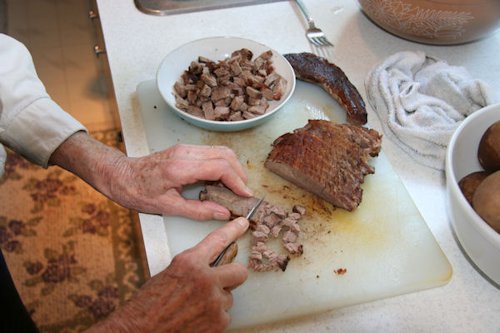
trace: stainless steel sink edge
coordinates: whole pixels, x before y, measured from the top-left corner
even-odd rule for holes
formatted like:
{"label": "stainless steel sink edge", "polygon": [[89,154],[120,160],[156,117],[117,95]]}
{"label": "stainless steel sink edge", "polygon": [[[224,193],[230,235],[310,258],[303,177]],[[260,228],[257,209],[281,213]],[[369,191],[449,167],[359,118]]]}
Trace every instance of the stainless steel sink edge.
{"label": "stainless steel sink edge", "polygon": [[134,0],[135,6],[142,12],[146,14],[159,16],[172,15],[198,11],[212,10],[242,6],[261,4],[276,2],[286,0]]}

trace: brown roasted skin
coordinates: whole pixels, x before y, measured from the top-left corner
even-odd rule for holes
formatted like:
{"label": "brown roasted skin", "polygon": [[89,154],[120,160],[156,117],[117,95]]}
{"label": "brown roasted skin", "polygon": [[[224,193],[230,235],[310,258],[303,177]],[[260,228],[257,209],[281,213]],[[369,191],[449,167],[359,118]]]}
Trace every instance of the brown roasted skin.
{"label": "brown roasted skin", "polygon": [[374,168],[368,162],[371,157],[377,156],[381,148],[381,136],[377,131],[350,124],[337,124],[324,120],[310,120],[306,126],[281,136],[274,141],[272,150],[267,157],[265,165],[268,169],[298,186],[321,197],[335,206],[351,211],[361,203],[363,191],[361,185],[364,181],[364,176],[375,172]]}
{"label": "brown roasted skin", "polygon": [[337,66],[327,61],[326,59],[311,53],[296,53],[292,54],[285,54],[284,56],[292,66],[298,79],[320,85],[325,90],[347,111],[347,121],[353,124],[362,125],[367,123],[367,114],[364,101],[362,97],[356,88],[349,80],[343,71]]}

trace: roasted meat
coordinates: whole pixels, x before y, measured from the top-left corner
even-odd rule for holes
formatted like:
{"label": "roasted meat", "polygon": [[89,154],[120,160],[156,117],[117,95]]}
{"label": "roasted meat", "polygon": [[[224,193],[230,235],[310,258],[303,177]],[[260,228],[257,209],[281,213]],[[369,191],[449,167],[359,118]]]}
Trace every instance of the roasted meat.
{"label": "roasted meat", "polygon": [[377,156],[381,148],[381,136],[377,131],[350,124],[337,124],[324,120],[310,120],[305,127],[297,129],[293,132],[282,135],[273,142],[273,147],[266,160],[265,165],[268,169],[300,187],[317,195],[336,206],[351,211],[359,205],[362,199],[362,185],[365,175],[374,173],[374,169],[368,162],[371,157]]}
{"label": "roasted meat", "polygon": [[[283,208],[264,201],[257,210],[251,219],[252,246],[249,257],[249,267],[258,272],[282,270],[285,271],[291,256],[300,256],[303,252],[303,245],[298,242],[300,232],[299,221],[305,213],[305,208],[301,206],[297,205],[293,207],[292,212],[288,212]],[[229,209],[233,217],[246,216],[252,208],[258,202],[258,198],[250,198],[240,197],[224,186],[218,185],[207,185],[204,190],[200,193],[200,200],[209,200],[222,205]],[[281,235],[282,248],[289,254],[281,254],[269,248],[266,243],[273,239],[279,239]]]}
{"label": "roasted meat", "polygon": [[362,97],[356,88],[349,80],[343,71],[337,66],[329,62],[324,58],[318,56],[311,53],[298,53],[294,54],[285,54],[284,56],[293,68],[297,78],[301,80],[314,83],[319,85],[331,95],[347,112],[347,119],[349,123],[360,125],[366,124],[367,120],[367,114],[364,101]]}

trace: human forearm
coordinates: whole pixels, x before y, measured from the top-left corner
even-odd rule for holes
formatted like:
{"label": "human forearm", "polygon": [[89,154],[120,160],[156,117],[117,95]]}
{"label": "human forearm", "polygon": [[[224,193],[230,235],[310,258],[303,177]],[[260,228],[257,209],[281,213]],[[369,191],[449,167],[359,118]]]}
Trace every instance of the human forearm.
{"label": "human forearm", "polygon": [[110,187],[115,173],[119,173],[120,160],[127,157],[117,149],[108,146],[91,137],[87,133],[80,131],[71,136],[58,147],[50,157],[49,164],[57,165],[73,173],[107,196],[111,198]]}

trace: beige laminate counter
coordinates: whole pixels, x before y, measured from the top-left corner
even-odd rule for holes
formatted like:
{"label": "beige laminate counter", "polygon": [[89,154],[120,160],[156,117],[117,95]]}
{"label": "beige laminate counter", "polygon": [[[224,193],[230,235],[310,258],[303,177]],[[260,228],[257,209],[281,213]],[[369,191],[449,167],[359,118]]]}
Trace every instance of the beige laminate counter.
{"label": "beige laminate counter", "polygon": [[[442,173],[418,166],[389,140],[385,140],[383,149],[405,185],[435,237],[453,266],[454,273],[450,282],[443,287],[342,309],[297,320],[248,330],[254,332],[500,332],[500,289],[482,276],[468,261],[461,250],[452,231],[446,211],[444,177]],[[270,46],[282,53],[312,50],[304,35],[304,22],[294,3],[288,1],[259,5],[160,17],[143,14],[136,9],[132,0],[97,0],[126,147],[129,155],[138,156],[149,153],[145,132],[138,108],[136,86],[143,81],[154,79],[158,65],[166,53],[185,43],[202,37],[228,35],[249,38]],[[500,33],[481,41],[465,45],[444,47],[423,45],[406,41],[388,34],[375,26],[360,12],[356,2],[351,0],[305,0],[314,18],[335,45],[335,51],[330,60],[341,66],[365,98],[364,79],[373,66],[393,53],[404,50],[420,50],[443,59],[454,65],[464,65],[474,77],[482,79],[489,84],[496,102],[500,102]],[[151,273],[156,274],[171,261],[162,217],[141,214],[141,224]],[[380,121],[369,106],[369,126],[381,131]]]}

